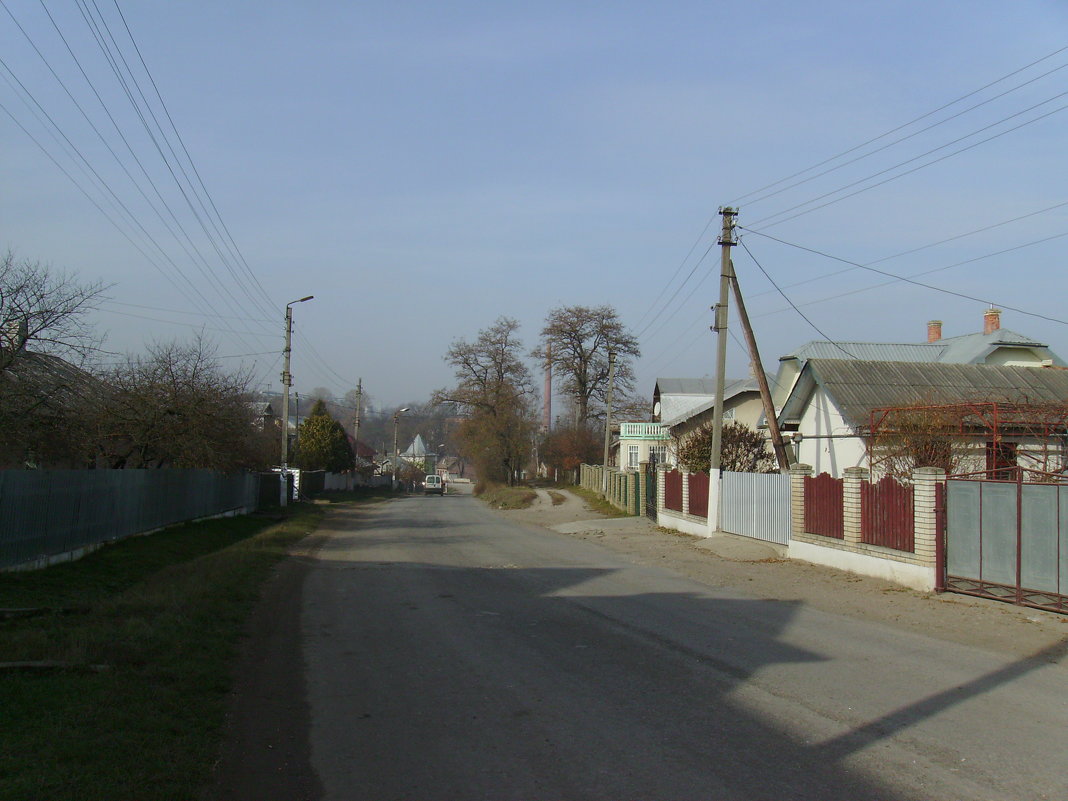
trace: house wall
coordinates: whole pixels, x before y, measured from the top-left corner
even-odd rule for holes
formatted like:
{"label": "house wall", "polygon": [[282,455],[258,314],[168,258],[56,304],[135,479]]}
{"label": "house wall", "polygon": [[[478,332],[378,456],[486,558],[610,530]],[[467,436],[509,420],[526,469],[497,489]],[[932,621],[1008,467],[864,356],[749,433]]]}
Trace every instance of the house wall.
{"label": "house wall", "polygon": [[[737,421],[755,430],[763,412],[763,405],[757,392],[743,394],[727,400],[724,407],[724,417],[726,421]],[[708,409],[672,427],[671,432],[672,438],[669,449],[669,460],[673,463],[677,462],[675,444],[676,440],[683,440],[700,427],[712,421],[714,414],[714,409]]]}
{"label": "house wall", "polygon": [[1047,358],[1031,349],[1025,348],[1016,348],[1000,347],[991,352],[983,361],[984,364],[998,366],[1031,366],[1038,367],[1042,366],[1043,358]]}
{"label": "house wall", "polygon": [[630,439],[623,439],[618,442],[618,448],[613,451],[616,461],[616,466],[623,470],[635,470],[639,468],[630,466],[630,445],[638,446],[638,464],[650,461],[650,453],[654,447],[664,447],[667,458],[671,458],[671,440],[662,440],[658,441],[645,439],[634,440]]}
{"label": "house wall", "polygon": [[864,440],[855,436],[851,427],[847,424],[838,408],[822,388],[817,387],[801,419],[798,429],[802,436],[801,441],[795,445],[797,461],[811,465],[817,474],[824,472],[839,478],[847,467],[867,466],[867,454]]}
{"label": "house wall", "polygon": [[799,360],[790,358],[780,361],[779,369],[770,386],[774,407],[779,411],[785,403],[800,373],[801,365]]}

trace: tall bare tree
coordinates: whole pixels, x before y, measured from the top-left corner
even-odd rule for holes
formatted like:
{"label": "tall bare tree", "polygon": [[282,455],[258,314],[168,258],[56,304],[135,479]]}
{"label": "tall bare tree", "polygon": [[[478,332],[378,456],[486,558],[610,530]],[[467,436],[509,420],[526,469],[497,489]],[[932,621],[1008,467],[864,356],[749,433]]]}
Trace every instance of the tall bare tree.
{"label": "tall bare tree", "polygon": [[100,422],[103,458],[111,467],[193,467],[225,470],[270,465],[277,442],[277,432],[260,430],[254,425],[248,374],[240,372],[226,372],[216,359],[214,348],[199,338],[189,343],[173,342],[153,345],[146,356],[129,356],[124,364],[108,375],[112,393]]}
{"label": "tall bare tree", "polygon": [[76,364],[81,363],[94,352],[98,340],[87,318],[90,312],[96,309],[106,288],[101,283],[81,284],[73,276],[55,272],[38,262],[19,260],[10,251],[0,258],[0,371],[6,369],[20,354],[29,351],[54,355]]}
{"label": "tall bare tree", "polygon": [[457,384],[452,390],[440,390],[433,396],[436,403],[454,403],[467,414],[458,434],[464,454],[476,465],[480,479],[514,482],[517,472],[522,468],[531,449],[534,427],[534,392],[532,376],[522,357],[523,346],[517,335],[519,324],[513,319],[501,316],[493,325],[481,331],[474,342],[456,341],[450,347],[444,359],[455,369]]}
{"label": "tall bare tree", "polygon": [[611,306],[604,305],[599,307],[571,306],[560,307],[549,311],[541,335],[541,345],[532,355],[542,362],[551,359],[554,374],[562,377],[562,389],[574,402],[577,412],[577,424],[584,425],[592,418],[604,417],[603,407],[609,380],[609,351],[616,355],[615,387],[618,398],[634,390],[633,360],[641,355],[637,339],[628,332]]}
{"label": "tall bare tree", "polygon": [[94,353],[98,342],[87,317],[96,307],[105,288],[100,284],[83,285],[69,275],[57,273],[35,261],[19,260],[10,252],[0,257],[0,466],[30,466],[49,465],[79,467],[88,463],[92,449],[90,420],[101,397],[102,384],[77,366]]}

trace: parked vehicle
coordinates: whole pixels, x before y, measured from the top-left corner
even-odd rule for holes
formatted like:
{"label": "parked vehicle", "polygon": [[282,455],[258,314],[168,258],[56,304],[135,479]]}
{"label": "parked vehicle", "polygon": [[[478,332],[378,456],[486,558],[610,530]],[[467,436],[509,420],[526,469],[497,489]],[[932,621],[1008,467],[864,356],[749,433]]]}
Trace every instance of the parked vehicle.
{"label": "parked vehicle", "polygon": [[433,494],[444,495],[444,483],[441,476],[435,475],[426,475],[424,483],[424,494],[428,495]]}

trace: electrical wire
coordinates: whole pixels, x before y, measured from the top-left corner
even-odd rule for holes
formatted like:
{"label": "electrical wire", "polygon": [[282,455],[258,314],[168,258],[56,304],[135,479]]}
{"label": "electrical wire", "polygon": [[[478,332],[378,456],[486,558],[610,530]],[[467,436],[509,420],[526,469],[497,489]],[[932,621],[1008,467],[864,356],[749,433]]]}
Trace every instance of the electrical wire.
{"label": "electrical wire", "polygon": [[803,320],[826,340],[832,344],[852,359],[857,357],[825,333],[801,311],[778,285],[751,252],[745,243],[743,238],[739,236],[738,241],[743,248],[764,276],[775,288],[783,298]]}
{"label": "electrical wire", "polygon": [[[750,233],[755,234],[794,248],[840,262],[893,279],[890,283],[903,282],[956,297],[995,306],[1031,317],[1068,326],[1068,321],[1024,309],[989,299],[977,297],[960,292],[939,287],[852,261],[808,247],[786,241],[762,232],[746,229]],[[1067,231],[1029,244],[1035,244],[1068,236]],[[989,254],[969,261],[973,261],[999,254]],[[792,307],[797,311],[797,307],[783,294]],[[761,267],[761,270],[770,281],[770,277]],[[1000,253],[1018,249],[1019,248],[1011,248]],[[749,249],[743,245],[748,253]]]}
{"label": "electrical wire", "polygon": [[776,181],[737,197],[729,205],[735,206],[746,201],[754,194],[758,194],[832,162],[905,129],[975,95],[1060,54],[1068,50],[1068,46],[1064,46],[957,98],[877,136]]}

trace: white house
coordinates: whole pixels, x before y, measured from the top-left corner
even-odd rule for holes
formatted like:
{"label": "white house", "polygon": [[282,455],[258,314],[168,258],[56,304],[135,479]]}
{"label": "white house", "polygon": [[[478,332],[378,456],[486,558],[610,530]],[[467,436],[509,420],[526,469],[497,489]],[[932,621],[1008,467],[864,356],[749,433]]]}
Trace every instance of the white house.
{"label": "white house", "polygon": [[849,466],[869,467],[869,442],[872,432],[886,417],[872,412],[921,405],[935,409],[967,404],[976,409],[954,439],[953,447],[968,447],[973,454],[970,470],[988,470],[1019,464],[1027,466],[1022,458],[1029,448],[1043,453],[1044,463],[1062,469],[1064,465],[1062,436],[1065,420],[1001,422],[986,419],[983,409],[995,404],[1063,407],[1068,419],[1068,370],[1018,366],[809,358],[805,364],[779,414],[779,424],[785,436],[794,442],[797,462],[813,466],[816,471],[840,477]]}

